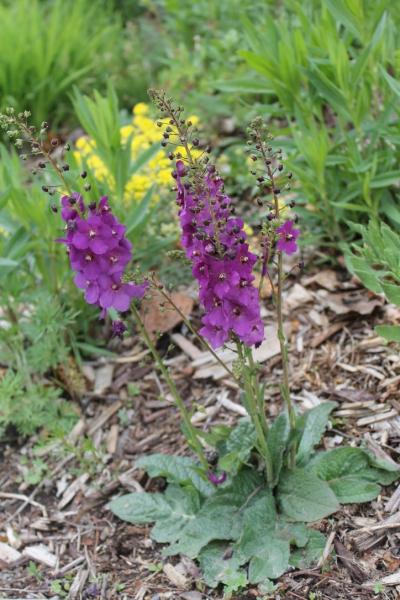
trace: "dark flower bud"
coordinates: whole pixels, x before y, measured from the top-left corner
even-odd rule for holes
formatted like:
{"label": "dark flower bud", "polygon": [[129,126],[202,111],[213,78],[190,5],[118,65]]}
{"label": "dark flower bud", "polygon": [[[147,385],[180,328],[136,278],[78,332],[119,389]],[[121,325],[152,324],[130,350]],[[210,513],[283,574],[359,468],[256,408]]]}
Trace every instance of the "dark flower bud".
{"label": "dark flower bud", "polygon": [[267,216],[268,221],[271,221],[275,219],[275,214],[271,212],[271,214],[270,212]]}
{"label": "dark flower bud", "polygon": [[282,171],[284,167],[283,164],[279,164],[278,166],[278,170],[281,171]]}
{"label": "dark flower bud", "polygon": [[163,140],[161,143],[161,145],[162,147],[166,147],[167,145],[167,141]]}
{"label": "dark flower bud", "polygon": [[90,202],[88,206],[89,210],[94,211],[96,208],[96,203],[97,202],[94,201]]}
{"label": "dark flower bud", "polygon": [[87,173],[88,172],[85,171],[81,172],[80,176],[83,180],[84,179],[87,177]]}
{"label": "dark flower bud", "polygon": [[259,176],[258,178],[257,176],[257,181],[261,182],[260,183],[264,182],[264,180],[265,180],[263,176]]}
{"label": "dark flower bud", "polygon": [[287,174],[288,179],[292,179],[293,175],[294,174],[290,172],[290,173]]}
{"label": "dark flower bud", "polygon": [[298,264],[298,268],[301,270],[303,270],[305,265],[304,262],[305,261],[300,261]]}
{"label": "dark flower bud", "polygon": [[49,125],[48,122],[44,121],[43,123],[42,121],[41,128],[44,129],[48,129]]}
{"label": "dark flower bud", "polygon": [[58,140],[55,138],[54,137],[51,141],[51,145],[55,147],[56,146],[58,145]]}
{"label": "dark flower bud", "polygon": [[264,205],[263,204],[263,202],[261,198],[257,198],[257,204],[260,206]]}
{"label": "dark flower bud", "polygon": [[172,160],[174,159],[174,155],[171,151],[168,155],[168,157],[171,161]]}
{"label": "dark flower bud", "polygon": [[70,144],[67,143],[64,145],[64,149],[65,151],[69,151],[70,149]]}
{"label": "dark flower bud", "polygon": [[200,139],[196,138],[192,140],[194,141],[192,142],[194,147],[197,147],[199,144],[199,140]]}
{"label": "dark flower bud", "polygon": [[289,203],[289,207],[291,208],[295,207],[296,204],[295,201],[290,201]]}
{"label": "dark flower bud", "polygon": [[275,195],[281,194],[280,193],[280,189],[278,188],[274,188],[274,189],[273,191]]}
{"label": "dark flower bud", "polygon": [[57,213],[58,211],[58,207],[54,204],[52,204],[51,207],[50,207],[53,213]]}
{"label": "dark flower bud", "polygon": [[163,138],[165,139],[169,139],[169,134],[165,132],[163,134]]}
{"label": "dark flower bud", "polygon": [[69,171],[69,166],[68,164],[64,164],[63,166],[62,164],[62,169],[64,172]]}
{"label": "dark flower bud", "polygon": [[46,168],[46,164],[42,161],[38,163],[39,168],[43,169]]}
{"label": "dark flower bud", "polygon": [[86,191],[90,191],[91,190],[91,186],[90,183],[86,183],[84,186],[84,190]]}
{"label": "dark flower bud", "polygon": [[43,185],[41,188],[43,192],[48,193],[49,189],[47,186]]}

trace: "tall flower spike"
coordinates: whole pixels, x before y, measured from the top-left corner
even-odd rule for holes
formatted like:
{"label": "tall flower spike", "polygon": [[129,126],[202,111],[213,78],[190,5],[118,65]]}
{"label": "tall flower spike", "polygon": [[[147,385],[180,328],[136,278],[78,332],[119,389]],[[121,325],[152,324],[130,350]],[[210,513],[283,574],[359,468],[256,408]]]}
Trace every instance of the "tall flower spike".
{"label": "tall flower spike", "polygon": [[125,283],[122,278],[126,267],[132,258],[132,246],[125,236],[126,229],[111,212],[107,197],[102,197],[98,204],[92,202],[87,209],[80,194],[75,193],[71,196],[62,196],[61,201],[62,210],[61,215],[66,224],[66,237],[58,240],[67,246],[71,266],[76,272],[74,283],[85,292],[86,303],[98,305],[102,310],[101,314],[103,318],[111,308],[123,312],[129,309],[132,298],[142,298],[148,286],[147,282],[138,285],[132,282]]}
{"label": "tall flower spike", "polygon": [[214,348],[220,347],[231,338],[233,334],[248,346],[261,343],[264,337],[264,328],[261,320],[258,291],[253,285],[254,278],[253,267],[258,257],[249,251],[242,219],[231,216],[232,206],[231,200],[223,191],[223,181],[216,173],[213,167],[206,168],[200,181],[196,178],[195,184],[185,181],[186,167],[182,161],[177,161],[174,175],[177,182],[177,202],[180,209],[179,214],[182,231],[181,241],[187,256],[192,262],[193,267],[192,271],[199,283],[199,296],[206,312],[203,318],[200,332]]}

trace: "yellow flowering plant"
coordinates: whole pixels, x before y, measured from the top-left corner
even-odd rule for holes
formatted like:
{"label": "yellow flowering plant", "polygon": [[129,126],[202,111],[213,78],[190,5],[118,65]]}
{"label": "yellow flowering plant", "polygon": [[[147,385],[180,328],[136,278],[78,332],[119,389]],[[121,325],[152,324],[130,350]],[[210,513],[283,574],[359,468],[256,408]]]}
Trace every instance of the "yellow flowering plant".
{"label": "yellow flowering plant", "polygon": [[[171,183],[171,162],[164,147],[160,146],[163,141],[163,133],[152,118],[149,105],[142,102],[135,105],[132,110],[132,115],[127,123],[121,125],[121,117],[115,92],[110,85],[105,97],[95,91],[92,98],[75,91],[73,100],[75,111],[85,133],[76,140],[73,155],[74,166],[85,175],[85,187],[89,186],[100,195],[107,194],[112,197],[115,210],[123,215],[129,237],[139,247],[145,239],[147,254],[150,247],[155,250],[176,240],[178,236],[178,229],[175,220],[166,227],[161,226],[163,214],[171,215],[168,187]],[[194,125],[199,121],[194,115],[191,119]],[[157,205],[157,212],[151,209]],[[155,219],[161,223],[154,223]]]}

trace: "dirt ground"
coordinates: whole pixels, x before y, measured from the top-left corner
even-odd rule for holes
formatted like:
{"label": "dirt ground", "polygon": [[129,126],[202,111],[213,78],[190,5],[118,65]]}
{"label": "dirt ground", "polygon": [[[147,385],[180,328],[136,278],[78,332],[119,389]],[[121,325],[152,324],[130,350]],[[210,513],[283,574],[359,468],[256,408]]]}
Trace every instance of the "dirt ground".
{"label": "dirt ground", "polygon": [[[136,337],[111,342],[116,357],[86,363],[80,371],[73,362],[57,375],[79,411],[79,421],[67,439],[44,442],[42,435],[22,441],[11,430],[0,446],[0,598],[40,599],[47,598],[162,600],[170,599],[199,600],[222,598],[222,591],[203,588],[196,564],[184,557],[166,560],[162,555],[162,547],[152,542],[149,527],[129,525],[118,520],[106,507],[112,497],[132,491],[162,488],[163,480],[150,481],[144,473],[133,468],[136,457],[149,453],[184,454],[189,453],[179,429],[179,418],[163,381],[158,376],[146,351]],[[293,278],[284,298],[291,352],[292,395],[300,411],[329,399],[339,403],[323,443],[328,448],[345,443],[358,444],[362,439],[373,451],[397,461],[400,453],[400,356],[394,347],[388,346],[373,332],[374,324],[400,319],[396,309],[359,286],[344,271],[324,269]],[[271,598],[290,600],[400,598],[400,488],[395,485],[385,489],[376,501],[361,505],[349,505],[317,526],[328,538],[324,563],[310,570],[290,572],[281,577]],[[221,422],[233,423],[242,413],[236,386],[226,379],[211,356],[201,350],[185,326],[157,312],[157,306],[152,306],[154,329],[165,329],[158,346],[167,353],[167,360],[183,397],[196,406],[194,421],[203,428]],[[281,368],[272,316],[268,289],[264,290],[268,342],[261,348],[262,374],[267,382],[267,412],[272,417],[280,411],[279,382]],[[192,290],[184,290],[181,298],[195,323],[198,318],[197,308],[192,308]],[[235,597],[239,600],[257,599],[257,590],[252,588]]]}

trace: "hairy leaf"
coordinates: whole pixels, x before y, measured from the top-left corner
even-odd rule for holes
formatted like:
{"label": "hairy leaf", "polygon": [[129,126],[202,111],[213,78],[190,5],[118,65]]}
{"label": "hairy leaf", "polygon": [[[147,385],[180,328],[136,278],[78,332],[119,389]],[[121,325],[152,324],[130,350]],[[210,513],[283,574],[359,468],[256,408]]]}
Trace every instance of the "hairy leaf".
{"label": "hairy leaf", "polygon": [[295,521],[313,522],[325,517],[337,511],[339,507],[338,500],[328,484],[320,479],[313,473],[305,469],[294,469],[296,470],[284,472],[279,483],[278,490],[278,500],[284,514]]}
{"label": "hairy leaf", "polygon": [[182,485],[191,484],[204,496],[208,496],[214,493],[215,489],[213,485],[202,477],[198,471],[198,467],[193,459],[186,457],[158,454],[141,457],[136,461],[135,466],[146,471],[150,477],[165,477],[169,483],[178,483]]}
{"label": "hairy leaf", "polygon": [[205,583],[211,587],[215,587],[221,582],[230,586],[238,577],[242,579],[244,574],[245,580],[243,585],[247,584],[247,578],[244,571],[240,567],[240,560],[231,554],[229,544],[222,542],[212,542],[202,549],[199,555],[199,561]]}
{"label": "hairy leaf", "polygon": [[316,530],[310,529],[309,532],[309,540],[306,546],[295,550],[291,553],[290,560],[290,565],[299,569],[305,569],[314,565],[322,555],[325,548],[326,540],[323,534]]}
{"label": "hairy leaf", "polygon": [[304,466],[311,454],[315,445],[319,443],[322,435],[327,427],[329,419],[329,415],[336,406],[336,402],[325,402],[308,411],[302,418],[302,432],[296,458],[296,463],[300,466]]}

